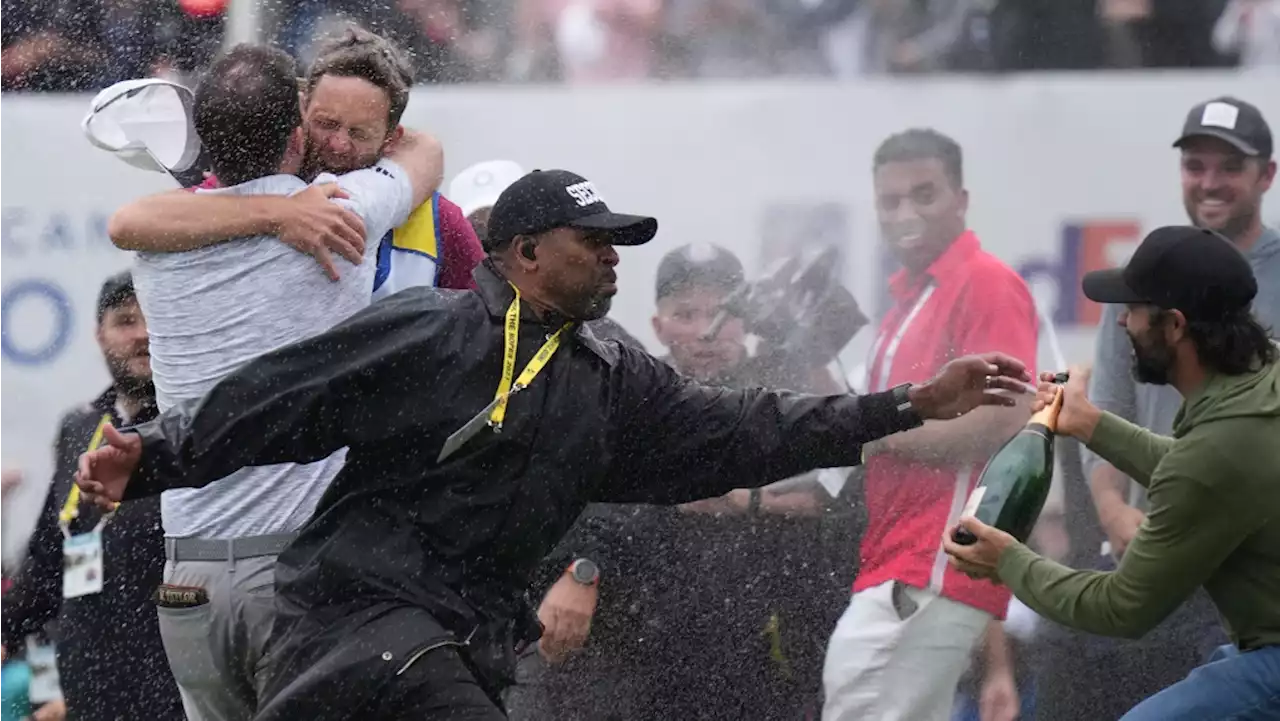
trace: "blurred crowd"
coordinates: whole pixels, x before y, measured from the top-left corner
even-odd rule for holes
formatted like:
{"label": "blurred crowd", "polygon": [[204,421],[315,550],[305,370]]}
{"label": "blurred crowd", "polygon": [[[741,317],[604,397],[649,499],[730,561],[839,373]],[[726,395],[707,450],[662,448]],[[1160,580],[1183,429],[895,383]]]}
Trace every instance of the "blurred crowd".
{"label": "blurred crowd", "polygon": [[[373,0],[254,0],[255,25],[304,64],[310,61],[316,40],[350,19],[393,38],[412,53],[418,83],[501,82],[603,82],[685,78],[852,77],[881,74],[1190,67],[1280,68],[1280,0]],[[200,70],[221,46],[233,9],[231,0],[3,0],[3,90],[9,91],[70,92],[97,90],[119,80],[149,75],[183,79]]]}

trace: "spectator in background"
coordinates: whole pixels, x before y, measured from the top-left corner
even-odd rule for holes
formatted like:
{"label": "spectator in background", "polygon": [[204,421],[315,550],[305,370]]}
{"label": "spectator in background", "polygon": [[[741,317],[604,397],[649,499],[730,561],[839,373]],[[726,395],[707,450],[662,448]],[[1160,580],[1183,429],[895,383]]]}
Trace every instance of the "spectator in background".
{"label": "spectator in background", "polygon": [[209,14],[206,1],[190,0],[172,5],[141,0],[116,0],[108,3],[89,0],[3,0],[3,55],[0,61],[4,90],[59,92],[93,91],[124,79],[190,72],[204,66],[221,36],[221,12]]}
{"label": "spectator in background", "polygon": [[1229,0],[1214,28],[1212,37],[1214,49],[1225,55],[1238,55],[1240,66],[1245,69],[1280,69],[1280,0]]}
{"label": "spectator in background", "polygon": [[965,29],[965,22],[976,0],[873,0],[863,3],[839,25],[832,27],[825,40],[825,46],[832,69],[837,77],[855,77],[860,75],[896,72],[946,71],[948,58]]}
{"label": "spectator in background", "polygon": [[[823,676],[825,721],[946,721],[956,688],[978,642],[986,636],[987,672],[983,694],[1001,719],[1012,719],[1019,705],[1001,624],[1011,597],[1007,590],[973,580],[948,567],[941,546],[942,534],[955,523],[985,461],[1027,421],[1025,408],[988,409],[967,418],[935,423],[874,442],[864,448],[865,492],[869,522],[861,546],[861,566],[849,605],[831,637]],[[954,358],[981,349],[997,350],[1036,362],[1038,319],[1029,289],[1019,274],[982,248],[976,234],[966,228],[968,193],[964,186],[961,147],[953,140],[933,130],[912,129],[886,139],[875,152],[873,167],[877,214],[883,239],[904,268],[888,281],[894,303],[882,321],[868,361],[868,391],[874,393],[922,378]]]}
{"label": "spectator in background", "polygon": [[657,66],[659,45],[658,40],[665,0],[516,0],[515,21],[517,29],[514,52],[523,59],[521,72],[532,74],[535,68],[555,68],[556,76],[569,83],[591,83],[644,79],[650,77]]}
{"label": "spectator in background", "polygon": [[[98,299],[96,338],[112,378],[112,386],[97,398],[63,416],[57,440],[55,473],[26,559],[11,588],[3,597],[3,643],[6,651],[22,645],[28,635],[41,631],[49,621],[57,620],[57,661],[68,719],[90,721],[185,720],[179,695],[166,662],[151,595],[162,579],[164,548],[158,499],[132,501],[105,515],[93,504],[80,502],[79,490],[72,481],[80,454],[100,442],[103,425],[123,426],[151,420],[157,413],[150,366],[147,326],[135,295],[132,277],[126,272],[105,281]],[[93,577],[76,575],[72,552],[64,553],[64,536],[68,548],[95,548],[98,562],[86,559],[82,567],[95,571]]]}
{"label": "spectator in background", "polygon": [[1112,67],[1208,67],[1229,65],[1229,60],[1216,52],[1211,42],[1212,29],[1227,0],[1099,0],[1098,10],[1106,35],[1106,65]]}

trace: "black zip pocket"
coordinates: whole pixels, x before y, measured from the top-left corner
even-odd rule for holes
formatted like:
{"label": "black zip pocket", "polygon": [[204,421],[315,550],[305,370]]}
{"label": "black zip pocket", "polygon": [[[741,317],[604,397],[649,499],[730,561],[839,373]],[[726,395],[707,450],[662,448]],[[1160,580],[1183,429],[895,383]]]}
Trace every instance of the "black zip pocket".
{"label": "black zip pocket", "polygon": [[460,641],[450,638],[439,640],[426,644],[410,653],[405,662],[396,673],[395,676],[399,677],[409,670],[413,664],[432,651],[447,647],[464,648],[470,646],[470,635],[467,639]]}

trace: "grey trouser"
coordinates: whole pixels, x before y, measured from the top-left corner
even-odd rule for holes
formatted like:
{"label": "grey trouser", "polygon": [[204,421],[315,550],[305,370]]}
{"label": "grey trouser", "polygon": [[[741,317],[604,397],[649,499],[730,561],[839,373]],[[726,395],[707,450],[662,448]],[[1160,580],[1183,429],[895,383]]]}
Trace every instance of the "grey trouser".
{"label": "grey trouser", "polygon": [[275,555],[258,555],[230,560],[185,560],[193,554],[182,554],[183,546],[178,545],[175,561],[174,544],[170,540],[164,574],[165,584],[203,588],[208,594],[208,603],[189,608],[158,608],[159,626],[167,657],[182,697],[183,704],[189,721],[251,721],[256,711],[258,694],[264,681],[262,664],[275,615],[274,582]]}

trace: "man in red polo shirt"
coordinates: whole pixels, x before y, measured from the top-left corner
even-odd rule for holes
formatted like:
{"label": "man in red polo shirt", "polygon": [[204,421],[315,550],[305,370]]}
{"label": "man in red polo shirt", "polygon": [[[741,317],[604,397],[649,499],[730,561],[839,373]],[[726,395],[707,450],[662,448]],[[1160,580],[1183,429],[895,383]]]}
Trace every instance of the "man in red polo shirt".
{"label": "man in red polo shirt", "polygon": [[[983,718],[1014,717],[1016,701],[1003,647],[999,624],[1011,599],[1006,589],[968,578],[950,568],[941,544],[943,531],[954,524],[987,459],[1027,421],[1028,409],[1023,407],[985,409],[960,419],[935,423],[881,440],[866,449],[866,501],[869,517],[851,602],[831,637],[824,669],[824,721],[944,721],[949,717],[956,686],[984,632],[991,626],[988,680]],[[976,235],[966,227],[968,195],[963,186],[961,148],[951,139],[932,130],[909,130],[885,140],[875,154],[873,166],[877,213],[882,235],[903,267],[890,281],[893,305],[881,322],[867,365],[867,393],[925,379],[953,358],[974,352],[1003,351],[1034,367],[1037,344],[1037,317],[1028,287],[1015,271],[982,249]]]}

